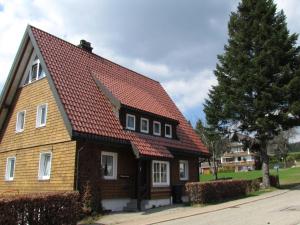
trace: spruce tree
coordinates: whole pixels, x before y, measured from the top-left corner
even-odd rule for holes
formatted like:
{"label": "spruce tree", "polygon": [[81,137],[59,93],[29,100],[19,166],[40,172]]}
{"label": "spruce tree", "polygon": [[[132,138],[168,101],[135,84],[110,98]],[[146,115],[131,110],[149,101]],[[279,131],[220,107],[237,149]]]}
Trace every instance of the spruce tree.
{"label": "spruce tree", "polygon": [[218,56],[218,63],[214,72],[219,84],[211,90],[208,98],[205,103],[205,111],[207,119],[207,123],[213,128],[240,132],[254,135],[259,142],[263,171],[263,183],[265,187],[270,187],[269,174],[269,159],[266,146],[268,141],[271,140],[281,131],[300,124],[300,92],[299,49],[296,45],[298,34],[290,34],[287,28],[286,19],[283,11],[277,11],[276,6],[272,0],[242,0],[239,4],[236,12],[231,13],[228,25],[228,32],[229,38],[227,43],[224,48],[224,53]]}

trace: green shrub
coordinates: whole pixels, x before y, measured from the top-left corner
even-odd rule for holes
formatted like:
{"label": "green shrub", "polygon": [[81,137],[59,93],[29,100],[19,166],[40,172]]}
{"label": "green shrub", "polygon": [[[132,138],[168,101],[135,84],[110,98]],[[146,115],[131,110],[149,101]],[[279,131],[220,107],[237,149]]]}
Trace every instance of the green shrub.
{"label": "green shrub", "polygon": [[32,194],[24,195],[20,195],[4,197],[0,198],[0,224],[11,225],[27,224],[32,225],[75,225],[79,219],[81,214],[80,197],[78,192],[62,192],[60,193]]}
{"label": "green shrub", "polygon": [[260,182],[257,178],[253,180],[230,180],[214,181],[205,183],[195,182],[190,183],[186,183],[185,187],[187,192],[189,196],[190,202],[193,204],[200,204],[218,201],[246,196],[248,193],[259,190]]}

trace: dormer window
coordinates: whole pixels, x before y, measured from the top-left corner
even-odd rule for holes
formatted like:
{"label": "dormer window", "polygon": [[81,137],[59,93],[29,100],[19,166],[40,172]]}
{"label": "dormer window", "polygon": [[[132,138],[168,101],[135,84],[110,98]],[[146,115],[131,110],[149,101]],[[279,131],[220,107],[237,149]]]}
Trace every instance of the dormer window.
{"label": "dormer window", "polygon": [[161,123],[157,121],[154,121],[153,124],[153,134],[159,136],[161,135]]}
{"label": "dormer window", "polygon": [[169,124],[165,124],[165,137],[172,138],[172,126]]}
{"label": "dormer window", "polygon": [[126,114],[126,129],[135,131],[135,123],[136,119],[134,115],[130,114]]}
{"label": "dormer window", "polygon": [[24,85],[31,83],[42,78],[46,76],[45,72],[44,71],[41,66],[40,61],[37,57],[36,57],[32,64],[30,70],[29,68],[28,74],[25,81]]}
{"label": "dormer window", "polygon": [[141,118],[140,129],[142,133],[149,133],[149,120],[145,118]]}

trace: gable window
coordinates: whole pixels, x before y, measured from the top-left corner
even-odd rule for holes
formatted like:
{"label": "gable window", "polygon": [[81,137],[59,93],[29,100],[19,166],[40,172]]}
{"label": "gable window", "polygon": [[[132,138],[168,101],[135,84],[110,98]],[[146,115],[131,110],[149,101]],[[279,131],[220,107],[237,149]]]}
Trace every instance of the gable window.
{"label": "gable window", "polygon": [[169,124],[165,124],[165,137],[172,138],[172,126]]}
{"label": "gable window", "polygon": [[43,105],[39,105],[37,108],[36,125],[36,127],[41,127],[46,126],[47,116],[47,104],[41,104]]}
{"label": "gable window", "polygon": [[149,133],[149,120],[145,118],[141,118],[141,122],[140,127],[141,132],[145,133]]}
{"label": "gable window", "polygon": [[14,179],[14,175],[15,167],[16,157],[8,157],[7,160],[6,167],[5,180],[10,181],[12,181]]}
{"label": "gable window", "polygon": [[17,113],[16,128],[16,132],[22,132],[24,130],[25,122],[25,117],[26,111],[21,111]]}
{"label": "gable window", "polygon": [[40,154],[39,166],[39,170],[38,177],[40,180],[45,180],[50,179],[51,169],[52,153],[50,152],[45,152]]}
{"label": "gable window", "polygon": [[179,172],[180,180],[188,180],[189,178],[188,165],[188,161],[186,160],[180,160],[179,163]]}
{"label": "gable window", "polygon": [[102,165],[104,179],[117,179],[117,153],[111,152],[101,152],[101,167]]}
{"label": "gable window", "polygon": [[135,116],[131,114],[126,114],[126,128],[130,130],[135,130]]}
{"label": "gable window", "polygon": [[153,134],[155,135],[159,135],[160,137],[161,133],[161,123],[157,121],[154,121],[153,124]]}
{"label": "gable window", "polygon": [[170,180],[169,163],[170,162],[165,161],[161,161],[153,160],[152,163],[152,176],[153,186],[169,186]]}
{"label": "gable window", "polygon": [[44,71],[41,66],[40,61],[37,57],[36,57],[32,64],[30,70],[29,68],[28,74],[25,81],[24,85],[31,83],[34,81],[38,80],[46,76],[45,72]]}

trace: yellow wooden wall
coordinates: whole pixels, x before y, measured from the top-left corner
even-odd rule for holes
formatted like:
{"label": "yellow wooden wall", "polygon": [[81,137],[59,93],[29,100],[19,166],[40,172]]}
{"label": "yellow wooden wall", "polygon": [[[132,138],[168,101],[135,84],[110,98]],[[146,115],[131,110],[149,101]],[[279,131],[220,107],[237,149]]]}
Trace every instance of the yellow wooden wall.
{"label": "yellow wooden wall", "polygon": [[[0,194],[12,190],[18,190],[21,192],[33,192],[48,191],[73,190],[74,184],[76,142],[72,141],[64,123],[47,79],[45,78],[40,80],[19,89],[17,93],[6,123],[1,133],[0,146]],[[42,151],[52,151],[52,164],[50,181],[39,181],[38,176],[39,158]],[[47,121],[46,126],[41,128],[36,128],[36,122],[37,106],[44,103],[48,103]],[[15,176],[13,181],[5,181],[6,158],[10,156],[16,156]],[[25,124],[24,131],[20,133],[16,133],[16,124],[17,112],[26,110]]]}

